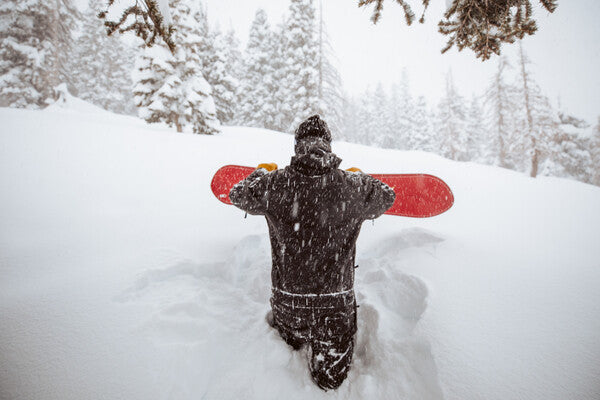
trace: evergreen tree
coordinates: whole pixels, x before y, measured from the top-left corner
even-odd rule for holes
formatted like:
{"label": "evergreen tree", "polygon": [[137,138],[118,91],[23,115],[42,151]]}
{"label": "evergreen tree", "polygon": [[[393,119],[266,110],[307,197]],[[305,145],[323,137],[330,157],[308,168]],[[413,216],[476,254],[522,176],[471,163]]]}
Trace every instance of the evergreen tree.
{"label": "evergreen tree", "polygon": [[133,100],[131,74],[133,67],[133,62],[130,54],[135,51],[124,46],[117,37],[109,37],[105,35],[105,28],[102,22],[98,19],[97,15],[104,3],[100,0],[90,0],[86,11],[83,16],[81,34],[76,41],[69,63],[75,93],[78,97],[111,111],[130,114],[135,113],[135,105]]}
{"label": "evergreen tree", "polygon": [[312,0],[291,0],[290,13],[286,25],[283,55],[284,78],[281,82],[283,103],[287,106],[282,111],[282,123],[286,131],[291,132],[307,117],[319,111],[318,56],[318,42],[315,37],[315,11]]}
{"label": "evergreen tree", "polygon": [[218,132],[219,128],[214,101],[211,94],[211,87],[203,77],[201,55],[200,51],[204,46],[202,42],[209,39],[199,31],[199,21],[203,20],[201,7],[193,10],[181,0],[171,0],[170,6],[173,13],[173,23],[176,28],[174,37],[178,45],[173,54],[165,45],[158,45],[151,48],[145,48],[144,53],[138,60],[136,64],[137,71],[134,92],[141,117],[150,122],[163,122],[176,127],[178,132],[182,131],[184,126],[190,125],[195,133],[210,134]]}
{"label": "evergreen tree", "polygon": [[488,163],[498,165],[504,168],[515,168],[514,156],[511,150],[511,146],[515,138],[515,116],[517,112],[516,88],[510,84],[506,82],[506,72],[511,67],[506,57],[503,56],[498,59],[498,68],[484,95],[485,113],[485,124],[488,132],[486,144],[482,150],[483,159]]}
{"label": "evergreen tree", "polygon": [[287,57],[286,50],[288,46],[287,24],[288,24],[287,18],[283,16],[281,22],[274,28],[274,44],[271,55],[271,63],[273,70],[274,82],[278,83],[276,90],[272,95],[275,102],[276,113],[273,119],[274,123],[274,129],[280,131],[285,132],[289,127],[289,120],[292,113],[292,105],[288,103],[290,96],[286,83],[288,71],[286,64]]}
{"label": "evergreen tree", "polygon": [[584,120],[580,119],[561,111],[558,115],[559,124],[557,129],[552,132],[553,134],[545,144],[546,156],[541,170],[544,175],[566,177],[579,180],[585,182],[591,182],[593,173],[592,168],[592,159],[590,141],[587,130],[590,126]]}
{"label": "evergreen tree", "polygon": [[356,143],[371,145],[375,144],[377,140],[376,124],[373,117],[376,113],[373,100],[374,95],[371,90],[367,89],[363,94],[359,96],[358,101],[354,102],[356,111],[354,116],[355,120],[356,131],[353,136]]}
{"label": "evergreen tree", "polygon": [[319,0],[319,11],[318,42],[319,47],[318,64],[318,92],[319,102],[318,111],[326,120],[333,136],[337,136],[342,124],[342,113],[343,105],[342,84],[340,75],[330,59],[333,57],[333,50],[331,46],[323,18],[322,3],[323,0]]}
{"label": "evergreen tree", "polygon": [[212,89],[212,94],[215,104],[217,117],[221,123],[231,123],[234,117],[235,95],[239,83],[233,76],[231,70],[228,65],[228,51],[225,38],[221,32],[217,29],[212,32],[209,26],[207,14],[200,3],[194,10],[193,17],[196,25],[194,26],[195,32],[198,36],[195,40],[194,50],[198,53],[197,57],[201,63],[201,68],[204,77]]}
{"label": "evergreen tree", "polygon": [[398,93],[397,97],[390,102],[396,109],[394,124],[394,129],[398,138],[399,148],[412,150],[411,137],[415,129],[414,114],[414,106],[412,97],[410,93],[408,73],[403,68],[400,84],[398,87],[393,86],[393,88],[397,88]]}
{"label": "evergreen tree", "polygon": [[409,142],[410,138],[405,134],[408,129],[404,129],[404,120],[400,118],[403,111],[401,108],[401,102],[400,85],[396,83],[391,83],[389,91],[389,96],[383,105],[384,109],[384,115],[387,133],[389,137],[387,141],[388,145],[383,147],[386,147],[404,149],[410,148],[411,144]]}
{"label": "evergreen tree", "polygon": [[520,130],[522,137],[521,148],[524,154],[530,161],[530,176],[535,178],[538,174],[540,165],[542,161],[542,157],[547,156],[547,144],[557,128],[557,122],[548,99],[542,94],[540,89],[532,78],[528,68],[530,62],[525,54],[521,42],[519,45],[519,81],[520,85],[519,89],[520,107],[522,111],[520,117]]}
{"label": "evergreen tree", "polygon": [[590,141],[591,165],[591,183],[595,185],[600,186],[600,117],[598,117],[598,120],[593,132],[592,137]]}
{"label": "evergreen tree", "polygon": [[477,96],[473,96],[470,103],[466,116],[467,120],[465,128],[465,141],[466,149],[465,159],[469,161],[476,161],[483,160],[484,147],[486,143],[482,117],[482,110],[479,104]]}
{"label": "evergreen tree", "polygon": [[58,0],[51,2],[39,0],[3,0],[0,4],[0,106],[43,108],[56,99],[55,88],[61,83],[71,84],[67,63],[77,11],[73,6],[71,0]]}
{"label": "evergreen tree", "polygon": [[132,91],[135,103],[138,108],[139,117],[149,120],[151,116],[148,107],[156,93],[166,78],[168,73],[173,73],[172,69],[166,61],[168,57],[163,50],[161,45],[144,48],[135,59],[134,70],[132,77],[134,84]]}
{"label": "evergreen tree", "polygon": [[367,115],[371,118],[368,122],[367,128],[371,137],[370,141],[366,144],[386,148],[393,148],[397,145],[395,136],[387,120],[386,106],[388,105],[388,99],[381,83],[378,83],[374,91],[367,96],[369,103]]}
{"label": "evergreen tree", "polygon": [[240,103],[240,122],[247,126],[262,127],[269,129],[279,129],[276,119],[278,111],[277,98],[275,94],[278,90],[279,86],[275,78],[274,56],[276,45],[276,38],[269,25],[266,12],[258,8],[251,26],[244,61],[244,74],[239,93]]}
{"label": "evergreen tree", "polygon": [[233,71],[228,62],[230,58],[228,44],[225,36],[218,29],[213,32],[209,32],[207,43],[212,44],[208,49],[208,53],[207,57],[203,58],[203,71],[208,82],[212,88],[212,93],[215,103],[217,117],[222,124],[230,124],[234,121],[236,102],[236,94],[239,86],[239,82],[233,75]]}
{"label": "evergreen tree", "polygon": [[235,124],[240,124],[240,118],[239,116],[240,112],[241,99],[240,98],[242,82],[244,71],[243,57],[240,48],[240,43],[233,29],[229,29],[225,34],[224,38],[225,44],[225,48],[226,64],[232,77],[237,83],[235,93],[233,93],[233,119],[228,123]]}
{"label": "evergreen tree", "polygon": [[[424,97],[420,96],[417,102],[413,103],[412,98],[401,93],[408,93],[404,84],[392,84],[389,94],[380,83],[372,90],[368,89],[357,97],[351,97],[345,102],[343,114],[344,118],[344,132],[342,136],[347,141],[386,148],[410,150],[433,151],[438,148],[433,128],[431,115]],[[401,104],[406,111],[406,98],[410,99],[410,113],[403,114]]]}
{"label": "evergreen tree", "polygon": [[242,54],[240,50],[240,43],[233,29],[229,29],[225,34],[225,38],[226,56],[226,60],[227,64],[232,71],[232,75],[235,79],[239,81],[242,77],[243,63],[243,59]]}
{"label": "evergreen tree", "polygon": [[432,118],[431,118],[425,98],[423,96],[419,96],[417,100],[414,108],[413,125],[413,129],[410,135],[407,148],[413,150],[432,152],[435,147],[433,129],[431,122]]}
{"label": "evergreen tree", "polygon": [[360,111],[357,105],[357,100],[348,94],[344,93],[343,95],[344,101],[341,111],[341,126],[338,135],[333,139],[338,139],[350,142],[358,143],[357,134],[359,130],[357,119],[357,117]]}
{"label": "evergreen tree", "polygon": [[441,154],[445,157],[455,160],[462,161],[467,161],[467,147],[465,131],[466,119],[464,102],[463,98],[459,95],[454,85],[451,72],[448,72],[446,79],[446,87],[445,94],[438,106],[438,111],[437,120]]}

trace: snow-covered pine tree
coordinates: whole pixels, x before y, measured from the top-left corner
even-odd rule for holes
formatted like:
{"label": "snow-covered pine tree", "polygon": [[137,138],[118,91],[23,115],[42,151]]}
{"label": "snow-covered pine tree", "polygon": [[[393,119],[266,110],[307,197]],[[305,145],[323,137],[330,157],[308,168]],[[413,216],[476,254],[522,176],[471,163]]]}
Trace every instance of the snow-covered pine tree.
{"label": "snow-covered pine tree", "polygon": [[467,161],[479,161],[484,162],[484,156],[483,158],[484,149],[487,144],[486,136],[483,123],[482,114],[482,110],[479,104],[479,100],[476,96],[472,96],[470,104],[466,115],[467,119],[465,128],[466,144],[466,151],[467,153],[465,157]]}
{"label": "snow-covered pine tree", "polygon": [[359,99],[358,106],[359,110],[359,114],[357,119],[357,123],[359,130],[357,137],[359,143],[374,146],[378,141],[378,137],[377,124],[373,116],[377,115],[375,108],[374,96],[374,90],[368,88]]}
{"label": "snow-covered pine tree", "polygon": [[414,107],[413,124],[413,129],[409,137],[408,149],[430,152],[433,152],[436,147],[434,143],[434,135],[431,121],[432,119],[428,109],[427,102],[423,96],[419,96]]}
{"label": "snow-covered pine tree", "polygon": [[291,132],[306,118],[312,114],[319,112],[318,58],[318,42],[316,38],[315,19],[315,10],[312,0],[291,0],[289,9],[290,13],[287,20],[285,32],[285,47],[283,51],[284,63],[284,78],[281,84],[283,101],[287,107],[283,112],[283,118],[282,122],[286,131]]}
{"label": "snow-covered pine tree", "polygon": [[333,139],[338,139],[357,143],[357,133],[359,129],[358,124],[357,117],[359,113],[358,103],[355,97],[347,93],[343,93],[344,102],[341,111],[341,124],[338,136]]}
{"label": "snow-covered pine tree", "polygon": [[545,152],[545,156],[540,170],[543,175],[557,176],[570,178],[585,182],[591,182],[593,173],[592,168],[591,141],[588,130],[589,126],[584,120],[575,117],[563,111],[558,113],[558,129],[552,130],[552,136],[548,138],[544,144]]}
{"label": "snow-covered pine tree", "polygon": [[591,156],[592,162],[592,170],[591,183],[595,185],[600,186],[600,117],[598,117],[598,120],[593,132],[592,137],[590,141]]}
{"label": "snow-covered pine tree", "polygon": [[287,87],[285,84],[287,77],[286,58],[287,60],[286,50],[288,45],[287,26],[287,17],[284,15],[273,31],[275,44],[272,48],[271,63],[273,70],[274,82],[278,83],[277,90],[272,94],[276,105],[276,113],[273,119],[275,130],[285,132],[289,127],[289,117],[292,112],[292,105],[288,103],[289,99],[289,95]]}
{"label": "snow-covered pine tree", "polygon": [[134,85],[131,92],[134,96],[134,101],[138,109],[138,115],[142,118],[148,120],[151,116],[148,107],[151,102],[153,97],[169,74],[174,72],[166,60],[167,56],[160,45],[150,47],[145,47],[135,59],[134,70],[132,73],[132,78]]}
{"label": "snow-covered pine tree", "polygon": [[156,45],[150,48],[145,48],[143,53],[136,62],[136,68],[134,92],[137,104],[140,109],[140,116],[149,122],[163,122],[176,127],[178,132],[182,131],[184,126],[191,126],[194,133],[211,134],[219,132],[219,122],[216,117],[216,109],[211,93],[211,88],[203,76],[199,49],[203,47],[202,41],[209,40],[200,34],[198,27],[202,12],[200,4],[196,4],[196,9],[191,9],[189,5],[181,0],[171,0],[170,4],[175,31],[174,39],[177,44],[174,54],[170,52],[166,45]]}
{"label": "snow-covered pine tree", "polygon": [[224,34],[220,30],[216,29],[208,34],[209,41],[205,42],[209,44],[207,57],[203,57],[203,71],[208,82],[212,88],[212,93],[215,103],[217,117],[222,124],[230,124],[234,121],[236,102],[236,95],[239,85],[239,81],[234,77],[232,69],[228,63],[228,45]]}
{"label": "snow-covered pine tree", "polygon": [[322,0],[319,0],[319,14],[318,37],[319,48],[318,63],[318,95],[320,102],[318,111],[323,117],[327,123],[334,137],[338,136],[342,125],[342,110],[344,106],[344,98],[342,94],[342,86],[341,77],[339,73],[332,62],[333,54],[333,49],[331,45],[323,17],[323,13]]}
{"label": "snow-covered pine tree", "polygon": [[239,90],[240,106],[239,120],[246,126],[259,127],[270,129],[280,129],[276,120],[278,109],[276,94],[280,86],[275,79],[274,55],[276,46],[276,38],[270,27],[266,12],[262,9],[257,9],[250,30],[249,37],[244,57],[244,73]]}
{"label": "snow-covered pine tree", "polygon": [[228,50],[225,38],[218,28],[211,31],[208,21],[207,12],[199,2],[194,9],[193,16],[196,24],[195,29],[197,37],[195,41],[195,48],[198,53],[198,57],[202,64],[201,68],[204,77],[212,89],[212,94],[215,104],[217,117],[221,123],[231,123],[234,117],[235,95],[239,82],[233,77],[232,72],[227,62]]}
{"label": "snow-covered pine tree", "polygon": [[369,110],[367,114],[370,118],[368,129],[372,140],[366,144],[386,148],[395,148],[398,144],[392,128],[388,122],[386,108],[389,102],[388,97],[381,83],[378,83],[374,91],[370,93],[368,97],[369,105]]}
{"label": "snow-covered pine tree", "polygon": [[226,46],[226,60],[227,64],[232,72],[232,75],[235,79],[240,80],[242,75],[243,65],[243,58],[242,53],[240,49],[240,42],[236,35],[235,31],[232,27],[224,34]]}
{"label": "snow-covered pine tree", "polygon": [[557,129],[558,122],[547,97],[542,94],[540,89],[533,79],[529,71],[528,66],[530,62],[526,55],[521,42],[519,44],[519,83],[518,90],[521,110],[520,127],[521,137],[526,140],[522,144],[522,149],[523,153],[529,161],[530,167],[529,169],[531,177],[537,177],[540,165],[547,154],[547,150],[546,146]]}
{"label": "snow-covered pine tree", "polygon": [[443,156],[454,160],[463,161],[467,161],[467,144],[465,132],[466,121],[464,100],[458,93],[454,84],[451,72],[449,71],[446,76],[446,82],[445,93],[438,106],[437,121],[438,133],[441,153]]}
{"label": "snow-covered pine tree", "polygon": [[230,72],[230,74],[237,83],[236,90],[234,94],[233,107],[233,119],[228,123],[233,124],[239,124],[240,120],[239,116],[240,110],[240,89],[242,82],[244,69],[242,52],[240,50],[240,43],[233,28],[231,28],[225,33],[224,37],[226,53],[226,64]]}
{"label": "snow-covered pine tree", "polygon": [[393,102],[397,110],[393,128],[397,137],[397,141],[399,145],[398,148],[410,150],[414,149],[411,137],[415,128],[414,123],[414,104],[410,90],[409,78],[407,70],[403,68],[400,83],[397,90],[399,90],[397,99]]}
{"label": "snow-covered pine tree", "polygon": [[352,105],[351,109],[353,113],[352,117],[354,120],[355,131],[351,136],[353,142],[368,145],[376,145],[378,140],[377,123],[374,118],[377,114],[374,102],[374,93],[371,89],[367,89],[357,98],[352,99]]}
{"label": "snow-covered pine tree", "polygon": [[387,138],[388,146],[383,146],[385,147],[403,149],[408,149],[411,145],[410,138],[405,134],[408,129],[404,129],[403,122],[405,121],[401,117],[402,112],[401,107],[401,102],[400,85],[397,83],[392,83],[389,88],[389,96],[383,105],[384,109],[384,115],[386,127],[386,134],[390,136]]}
{"label": "snow-covered pine tree", "polygon": [[88,7],[83,14],[81,33],[75,42],[69,62],[73,86],[78,97],[111,111],[119,113],[131,114],[135,113],[135,105],[133,100],[131,74],[134,65],[132,55],[136,51],[125,46],[118,37],[106,35],[106,28],[97,15],[105,4],[100,0],[89,0]]}
{"label": "snow-covered pine tree", "polygon": [[518,111],[517,109],[516,88],[506,81],[506,75],[511,66],[505,56],[498,57],[498,68],[484,94],[484,106],[485,124],[488,135],[486,142],[486,146],[482,149],[482,154],[484,162],[506,168],[516,168],[515,156],[512,150],[516,138],[515,133],[515,116]]}
{"label": "snow-covered pine tree", "polygon": [[56,0],[51,2],[39,0],[3,0],[0,4],[0,106],[36,108],[43,108],[56,99],[55,88],[62,83],[71,84],[67,64],[72,38],[72,32],[78,12],[70,0]]}

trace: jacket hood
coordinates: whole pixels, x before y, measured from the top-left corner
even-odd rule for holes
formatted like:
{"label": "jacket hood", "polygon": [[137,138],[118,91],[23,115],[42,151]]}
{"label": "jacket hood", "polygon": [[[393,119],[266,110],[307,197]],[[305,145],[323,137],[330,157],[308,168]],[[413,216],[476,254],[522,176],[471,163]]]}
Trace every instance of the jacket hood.
{"label": "jacket hood", "polygon": [[295,150],[296,155],[292,157],[290,165],[296,170],[305,175],[310,176],[322,175],[338,167],[342,160],[331,152],[331,146],[327,141],[317,137],[308,137],[296,141]]}

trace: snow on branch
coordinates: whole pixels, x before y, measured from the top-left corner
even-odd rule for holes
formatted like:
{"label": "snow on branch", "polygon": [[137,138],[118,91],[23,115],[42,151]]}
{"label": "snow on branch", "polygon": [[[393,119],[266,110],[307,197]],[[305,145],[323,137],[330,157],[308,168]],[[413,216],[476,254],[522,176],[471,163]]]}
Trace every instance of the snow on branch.
{"label": "snow on branch", "polygon": [[121,14],[119,18],[113,18],[113,15],[117,14],[119,10],[116,10],[115,0],[108,0],[108,4],[105,10],[98,14],[99,18],[104,19],[104,23],[107,29],[107,34],[111,35],[116,31],[123,33],[131,31],[143,40],[146,46],[151,47],[156,41],[159,38],[163,40],[172,53],[175,48],[175,43],[173,37],[174,28],[171,22],[170,14],[168,6],[163,0],[128,0],[122,4],[119,3]]}

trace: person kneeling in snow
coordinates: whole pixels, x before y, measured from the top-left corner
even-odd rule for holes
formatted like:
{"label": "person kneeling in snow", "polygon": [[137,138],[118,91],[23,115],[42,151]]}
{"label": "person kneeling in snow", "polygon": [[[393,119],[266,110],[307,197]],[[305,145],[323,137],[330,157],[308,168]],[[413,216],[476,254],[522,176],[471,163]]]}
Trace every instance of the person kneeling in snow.
{"label": "person kneeling in snow", "polygon": [[314,382],[324,390],[337,388],[347,376],[352,359],[356,324],[356,303],[354,293],[355,243],[364,220],[377,218],[394,203],[395,193],[387,185],[355,168],[345,171],[338,169],[341,160],[331,150],[331,134],[325,122],[316,114],[301,123],[295,133],[295,153],[289,166],[280,171],[275,164],[262,164],[244,180],[233,187],[229,196],[234,205],[250,214],[266,216],[272,249],[272,284],[271,311],[267,316],[268,322],[278,330],[281,337],[297,351],[304,343],[309,345],[309,366]]}

